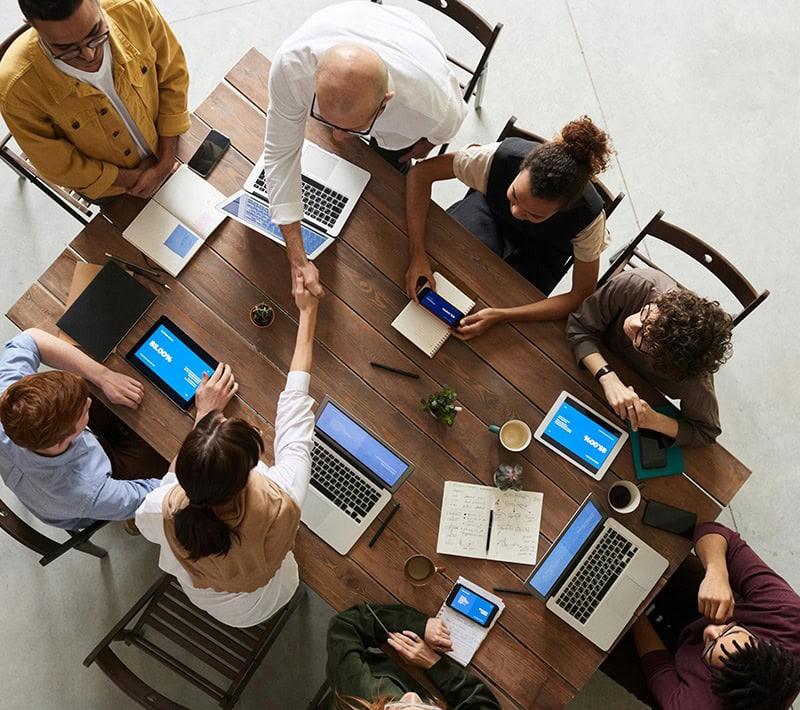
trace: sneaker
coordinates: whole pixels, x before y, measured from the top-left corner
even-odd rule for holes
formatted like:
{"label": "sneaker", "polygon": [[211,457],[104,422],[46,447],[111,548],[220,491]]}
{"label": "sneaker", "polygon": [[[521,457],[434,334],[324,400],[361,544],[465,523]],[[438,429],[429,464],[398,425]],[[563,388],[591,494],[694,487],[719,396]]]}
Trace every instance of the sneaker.
{"label": "sneaker", "polygon": [[137,536],[142,535],[135,523],[135,518],[129,518],[124,521],[124,529],[126,533],[132,536]]}

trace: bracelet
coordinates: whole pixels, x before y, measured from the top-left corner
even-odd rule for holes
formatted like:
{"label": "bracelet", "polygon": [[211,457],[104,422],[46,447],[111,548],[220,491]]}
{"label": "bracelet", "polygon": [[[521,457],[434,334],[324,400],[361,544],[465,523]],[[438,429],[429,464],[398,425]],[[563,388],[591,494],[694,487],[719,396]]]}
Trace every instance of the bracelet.
{"label": "bracelet", "polygon": [[601,378],[607,374],[614,372],[614,370],[607,364],[596,371],[594,375],[595,379],[599,382]]}

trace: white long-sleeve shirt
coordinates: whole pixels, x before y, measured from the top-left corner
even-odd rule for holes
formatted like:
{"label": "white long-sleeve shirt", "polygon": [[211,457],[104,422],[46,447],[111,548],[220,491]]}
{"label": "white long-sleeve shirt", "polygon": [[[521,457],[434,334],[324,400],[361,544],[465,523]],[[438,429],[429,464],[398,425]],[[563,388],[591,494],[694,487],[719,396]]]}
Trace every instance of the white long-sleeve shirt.
{"label": "white long-sleeve shirt", "polygon": [[[187,596],[194,604],[222,622],[234,627],[249,627],[264,621],[289,601],[299,585],[298,567],[292,552],[287,553],[278,571],[266,585],[251,592],[217,592],[210,588],[200,589],[193,587],[190,576],[173,554],[165,535],[162,507],[164,498],[177,483],[175,472],[169,472],[163,479],[160,486],[150,493],[136,512],[136,524],[144,537],[160,546],[159,568],[176,577]],[[311,452],[314,421],[312,410],[313,400],[308,394],[310,373],[295,371],[289,373],[285,389],[280,396],[277,409],[274,448],[275,465],[268,467],[260,461],[254,471],[269,478],[283,489],[302,509],[309,484],[311,472]]]}
{"label": "white long-sleeve shirt", "polygon": [[446,143],[455,135],[464,119],[467,110],[457,78],[448,65],[445,52],[428,27],[414,14],[403,9],[356,0],[327,7],[311,16],[297,31],[283,42],[274,59],[269,78],[269,97],[264,156],[272,218],[278,225],[300,221],[303,215],[300,169],[300,159],[306,124],[315,90],[315,75],[320,58],[327,49],[338,44],[360,44],[372,48],[386,64],[389,76],[389,91],[396,92],[374,124],[371,134],[384,149],[397,150],[409,147],[422,137],[434,144]]}

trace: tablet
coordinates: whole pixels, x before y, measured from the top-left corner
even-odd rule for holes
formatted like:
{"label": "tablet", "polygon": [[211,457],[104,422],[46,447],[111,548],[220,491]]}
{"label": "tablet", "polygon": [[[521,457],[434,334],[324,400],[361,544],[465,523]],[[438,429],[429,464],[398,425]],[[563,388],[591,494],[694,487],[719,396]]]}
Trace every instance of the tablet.
{"label": "tablet", "polygon": [[201,381],[204,371],[211,375],[217,367],[218,362],[193,341],[166,316],[161,316],[155,323],[126,355],[126,359],[164,394],[183,411],[188,410],[194,402],[196,390]]}
{"label": "tablet", "polygon": [[604,475],[628,438],[627,432],[563,390],[534,434],[534,438],[566,459],[596,480],[600,480]]}

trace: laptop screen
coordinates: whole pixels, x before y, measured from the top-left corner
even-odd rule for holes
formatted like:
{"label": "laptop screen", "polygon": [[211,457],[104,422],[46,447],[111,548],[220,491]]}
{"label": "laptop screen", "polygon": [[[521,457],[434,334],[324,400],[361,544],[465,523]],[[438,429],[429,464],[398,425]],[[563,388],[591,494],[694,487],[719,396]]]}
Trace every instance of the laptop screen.
{"label": "laptop screen", "polygon": [[317,418],[316,429],[373,474],[389,488],[393,487],[409,468],[410,464],[398,456],[377,438],[344,412],[328,401]]}
{"label": "laptop screen", "polygon": [[539,563],[527,583],[542,597],[548,597],[552,592],[554,586],[574,560],[581,553],[584,546],[593,536],[597,529],[603,522],[603,514],[592,501],[588,499],[550,549],[543,560]]}

